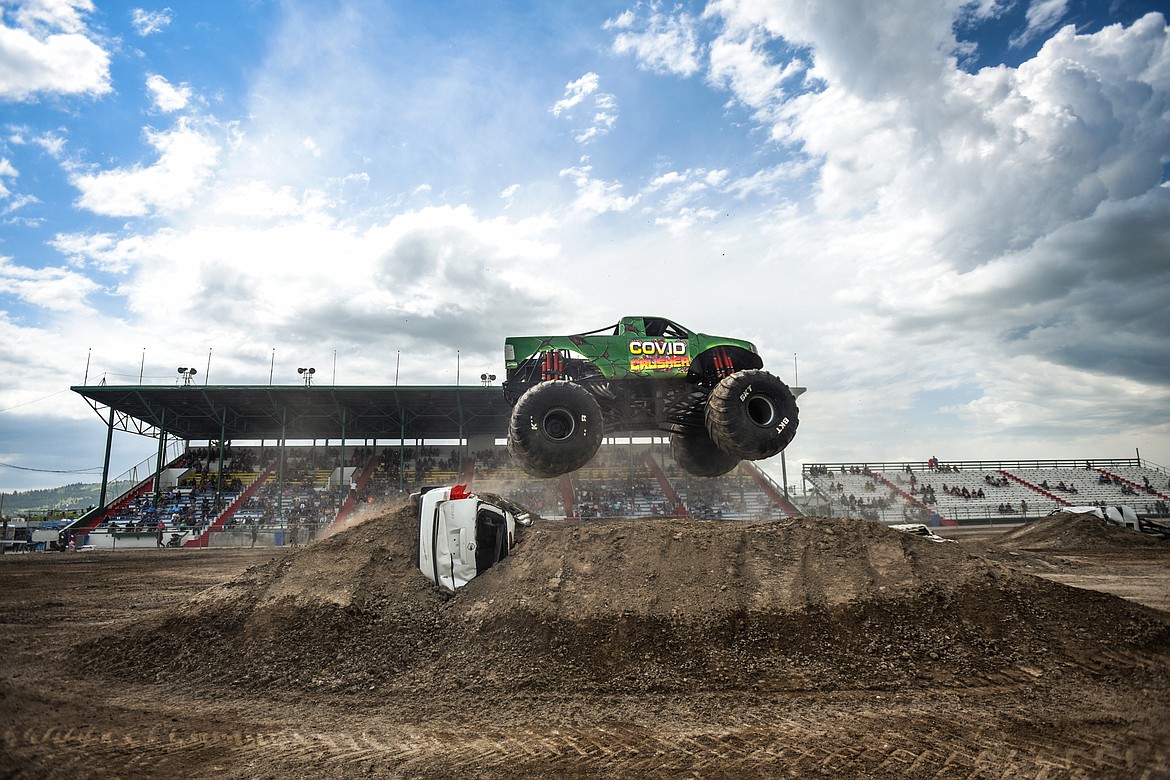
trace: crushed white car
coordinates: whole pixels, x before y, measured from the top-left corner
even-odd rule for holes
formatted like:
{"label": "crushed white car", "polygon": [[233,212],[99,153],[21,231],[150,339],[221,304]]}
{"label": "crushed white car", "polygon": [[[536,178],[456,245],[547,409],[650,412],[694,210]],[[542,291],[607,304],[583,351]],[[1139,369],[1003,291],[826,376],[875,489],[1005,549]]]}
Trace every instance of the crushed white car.
{"label": "crushed white car", "polygon": [[1135,511],[1130,506],[1123,505],[1109,506],[1073,506],[1059,507],[1048,514],[1068,513],[1073,514],[1092,514],[1098,518],[1110,523],[1137,531],[1142,531],[1142,525]]}
{"label": "crushed white car", "polygon": [[422,574],[432,582],[454,592],[508,556],[516,544],[517,526],[526,527],[531,525],[535,516],[510,500],[494,495],[480,496],[469,491],[465,485],[425,489],[412,497],[418,502],[418,567]]}
{"label": "crushed white car", "polygon": [[891,524],[889,527],[895,530],[923,537],[934,542],[954,542],[955,540],[945,538],[934,533],[929,527],[924,524],[918,523],[905,523],[903,524]]}

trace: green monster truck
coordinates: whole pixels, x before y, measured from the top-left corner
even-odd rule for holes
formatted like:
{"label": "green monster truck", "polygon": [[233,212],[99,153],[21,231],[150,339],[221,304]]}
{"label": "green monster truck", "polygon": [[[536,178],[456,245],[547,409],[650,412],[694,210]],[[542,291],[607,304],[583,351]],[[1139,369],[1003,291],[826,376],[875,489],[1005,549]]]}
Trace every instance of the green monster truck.
{"label": "green monster truck", "polygon": [[663,317],[626,317],[614,326],[576,335],[506,338],[504,347],[507,375],[502,390],[512,409],[507,446],[516,465],[535,477],[553,477],[576,470],[592,460],[606,434],[618,431],[669,431],[672,451],[681,468],[696,476],[711,477],[728,473],[742,460],[760,460],[777,454],[791,442],[798,427],[798,411],[792,391],[781,380],[764,370],[755,346],[751,342],[693,332]]}

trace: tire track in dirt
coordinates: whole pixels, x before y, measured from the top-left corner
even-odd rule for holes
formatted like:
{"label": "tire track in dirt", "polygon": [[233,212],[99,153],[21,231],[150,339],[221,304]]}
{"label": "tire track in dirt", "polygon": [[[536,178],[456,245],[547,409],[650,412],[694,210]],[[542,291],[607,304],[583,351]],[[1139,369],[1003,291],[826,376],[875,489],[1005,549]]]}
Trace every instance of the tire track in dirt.
{"label": "tire track in dirt", "polygon": [[1063,741],[1009,739],[1000,731],[983,725],[949,723],[946,728],[908,738],[905,734],[878,731],[854,741],[822,723],[778,718],[769,727],[747,724],[715,729],[678,731],[612,725],[553,729],[543,732],[475,728],[464,731],[393,728],[381,731],[342,732],[295,730],[256,732],[207,730],[188,732],[150,728],[142,731],[89,729],[5,730],[2,739],[5,754],[23,759],[24,770],[3,773],[7,777],[95,776],[150,777],[163,765],[188,768],[191,776],[247,777],[250,762],[323,774],[361,769],[427,776],[464,772],[487,776],[562,770],[570,774],[650,775],[689,772],[726,777],[780,770],[812,776],[830,775],[938,778],[975,775],[990,778],[1142,774],[1140,767],[1166,766],[1170,739],[1160,744],[1134,738],[1120,728],[1064,736]]}

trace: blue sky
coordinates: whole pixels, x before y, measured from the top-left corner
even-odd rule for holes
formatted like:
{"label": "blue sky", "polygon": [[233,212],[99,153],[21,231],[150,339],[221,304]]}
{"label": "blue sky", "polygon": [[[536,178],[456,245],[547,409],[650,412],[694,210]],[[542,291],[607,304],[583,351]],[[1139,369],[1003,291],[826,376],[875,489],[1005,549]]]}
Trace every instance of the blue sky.
{"label": "blue sky", "polygon": [[[174,384],[176,365],[203,366],[211,350],[211,383],[267,383],[275,349],[274,382],[295,384],[297,366],[313,365],[340,384],[391,383],[399,353],[403,384],[454,383],[457,350],[465,375],[498,370],[505,335],[589,331],[629,314],[660,314],[702,331],[751,338],[777,375],[808,387],[788,465],[837,460],[1077,458],[1141,456],[1170,467],[1170,187],[1170,37],[1157,3],[1044,0],[640,3],[398,2],[176,2],[160,5],[74,0],[0,1],[0,483],[4,491],[62,484],[102,461],[104,426],[69,386],[90,382]],[[152,442],[125,433],[114,440],[116,472],[153,452]]]}

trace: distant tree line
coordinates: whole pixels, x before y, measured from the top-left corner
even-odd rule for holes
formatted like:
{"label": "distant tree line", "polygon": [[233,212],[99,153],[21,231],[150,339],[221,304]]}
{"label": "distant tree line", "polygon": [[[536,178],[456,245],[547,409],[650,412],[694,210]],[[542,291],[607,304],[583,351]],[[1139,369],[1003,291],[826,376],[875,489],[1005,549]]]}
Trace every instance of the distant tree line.
{"label": "distant tree line", "polygon": [[75,483],[54,488],[7,492],[2,493],[2,510],[4,516],[25,515],[35,512],[39,519],[42,513],[75,511],[80,512],[99,501],[101,487],[99,483]]}

